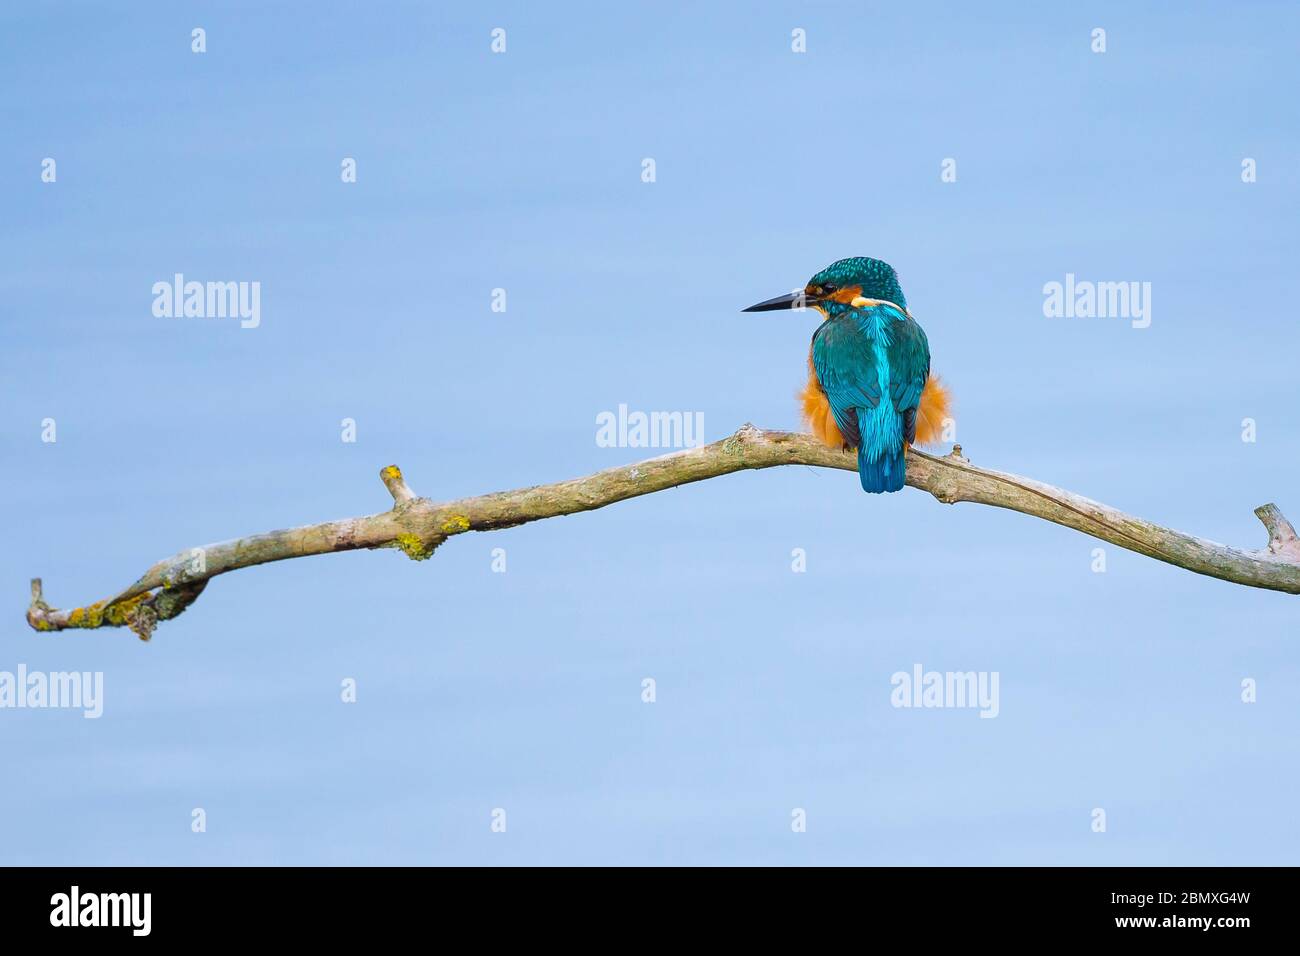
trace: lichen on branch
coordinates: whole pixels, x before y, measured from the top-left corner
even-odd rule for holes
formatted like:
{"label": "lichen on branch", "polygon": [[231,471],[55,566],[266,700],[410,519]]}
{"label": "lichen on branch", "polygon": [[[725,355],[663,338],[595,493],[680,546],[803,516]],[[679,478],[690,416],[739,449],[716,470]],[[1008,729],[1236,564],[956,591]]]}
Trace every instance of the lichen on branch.
{"label": "lichen on branch", "polygon": [[[748,424],[723,440],[600,471],[587,477],[439,503],[414,495],[397,465],[381,468],[380,477],[394,500],[390,511],[277,531],[206,545],[200,569],[194,570],[189,549],[155,564],[128,588],[110,598],[66,611],[45,604],[39,578],[33,581],[27,621],[40,632],[127,626],[146,641],[158,623],[175,618],[195,602],[211,577],[273,561],[360,549],[396,548],[413,560],[427,560],[446,539],[465,532],[500,530],[533,521],[598,509],[624,500],[744,470],[799,464],[856,471],[855,455],[824,446],[808,435],[758,429]],[[1016,511],[1049,521],[1184,569],[1250,587],[1300,594],[1300,543],[1292,526],[1273,503],[1255,509],[1270,537],[1265,547],[1253,550],[1236,549],[1167,528],[1038,481],[977,467],[955,445],[951,454],[939,457],[907,449],[907,484],[944,503],[971,502]]]}

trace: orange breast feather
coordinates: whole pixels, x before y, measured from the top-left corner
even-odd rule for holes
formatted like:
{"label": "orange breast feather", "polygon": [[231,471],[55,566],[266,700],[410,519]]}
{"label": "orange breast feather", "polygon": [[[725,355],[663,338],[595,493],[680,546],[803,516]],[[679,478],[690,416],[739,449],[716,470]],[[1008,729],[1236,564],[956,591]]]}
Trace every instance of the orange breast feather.
{"label": "orange breast feather", "polygon": [[934,444],[940,442],[944,427],[944,421],[952,417],[952,406],[950,390],[937,375],[932,374],[927,380],[920,399],[916,422],[916,444]]}
{"label": "orange breast feather", "polygon": [[816,377],[810,355],[808,363],[808,380],[800,395],[800,399],[803,419],[810,427],[817,438],[830,447],[838,449],[844,447],[845,441],[837,426],[827,397]]}
{"label": "orange breast feather", "polygon": [[[799,395],[802,417],[817,438],[829,447],[844,448],[845,441],[835,422],[827,397],[816,377],[810,357],[808,379]],[[951,417],[951,395],[948,388],[937,375],[931,375],[927,381],[920,400],[916,422],[916,444],[931,444],[940,442],[945,420]]]}

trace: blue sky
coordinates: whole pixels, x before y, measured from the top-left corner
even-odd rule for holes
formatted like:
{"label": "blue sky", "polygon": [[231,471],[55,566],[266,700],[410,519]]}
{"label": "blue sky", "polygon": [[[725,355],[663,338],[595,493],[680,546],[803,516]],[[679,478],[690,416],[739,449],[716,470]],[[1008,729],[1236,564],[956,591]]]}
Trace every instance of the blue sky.
{"label": "blue sky", "polygon": [[[1300,520],[1297,401],[1297,11],[1293,4],[977,4],[273,4],[12,4],[0,12],[0,254],[0,594],[0,669],[103,671],[104,716],[89,721],[73,710],[0,710],[0,863],[1280,864],[1297,861],[1297,598],[1213,581],[1107,546],[1105,574],[1092,571],[1094,540],[1026,517],[922,495],[863,496],[852,474],[799,468],[735,475],[576,516],[451,541],[426,563],[381,550],[287,562],[218,577],[195,607],[143,645],[124,630],[35,635],[22,620],[32,575],[58,607],[107,597],[159,558],[208,541],[386,508],[378,468],[399,462],[416,492],[441,499],[572,477],[647,454],[596,445],[596,415],[616,408],[702,412],[710,440],[746,422],[794,429],[812,316],[739,313],[846,255],[872,255],[893,263],[957,402],[957,436],[974,462],[1056,484],[1159,522],[1244,547],[1264,541],[1252,508],[1271,500]],[[261,325],[153,316],[151,285],[174,275],[261,283]],[[891,674],[923,668],[1000,674],[1000,713],[891,707]],[[1042,286],[1065,278],[1152,283],[1150,328],[1113,318],[1046,319]],[[357,183],[340,182],[343,158],[357,159]],[[207,53],[191,53],[192,28],[206,29]],[[357,681],[357,703],[339,701],[344,678]]]}

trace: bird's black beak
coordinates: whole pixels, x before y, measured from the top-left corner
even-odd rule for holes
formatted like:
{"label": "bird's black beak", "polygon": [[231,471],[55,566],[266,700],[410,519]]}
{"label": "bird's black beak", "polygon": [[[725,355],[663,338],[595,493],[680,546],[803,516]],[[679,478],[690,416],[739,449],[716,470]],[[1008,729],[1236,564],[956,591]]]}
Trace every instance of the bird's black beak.
{"label": "bird's black beak", "polygon": [[742,310],[744,312],[759,312],[783,310],[792,310],[806,308],[814,301],[803,289],[792,293],[763,301]]}

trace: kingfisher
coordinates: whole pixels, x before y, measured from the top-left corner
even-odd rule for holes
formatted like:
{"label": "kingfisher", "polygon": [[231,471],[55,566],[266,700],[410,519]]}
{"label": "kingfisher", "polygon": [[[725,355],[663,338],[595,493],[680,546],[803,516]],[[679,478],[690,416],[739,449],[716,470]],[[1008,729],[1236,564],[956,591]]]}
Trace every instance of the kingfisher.
{"label": "kingfisher", "polygon": [[813,276],[802,290],[760,302],[742,311],[753,312],[814,308],[824,319],[813,334],[808,360],[808,380],[799,397],[803,418],[820,441],[833,448],[855,449],[862,489],[869,493],[896,492],[904,487],[906,472],[905,445],[937,442],[950,412],[950,392],[937,376],[930,375],[930,352],[926,334],[910,313],[896,273],[888,263],[874,258],[855,257],[838,260]]}

